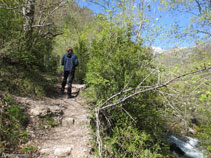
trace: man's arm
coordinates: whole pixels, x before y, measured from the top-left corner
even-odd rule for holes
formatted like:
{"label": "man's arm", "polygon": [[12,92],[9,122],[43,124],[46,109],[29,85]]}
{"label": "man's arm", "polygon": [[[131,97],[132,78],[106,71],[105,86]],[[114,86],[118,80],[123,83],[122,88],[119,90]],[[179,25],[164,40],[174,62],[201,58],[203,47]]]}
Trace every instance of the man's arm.
{"label": "man's arm", "polygon": [[76,55],[75,57],[74,64],[75,67],[79,65],[78,59]]}

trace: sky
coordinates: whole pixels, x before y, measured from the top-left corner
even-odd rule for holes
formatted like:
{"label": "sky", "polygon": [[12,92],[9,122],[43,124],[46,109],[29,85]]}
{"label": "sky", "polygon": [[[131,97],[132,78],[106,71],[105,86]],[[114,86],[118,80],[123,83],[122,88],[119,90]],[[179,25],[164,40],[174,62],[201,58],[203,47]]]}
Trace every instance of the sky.
{"label": "sky", "polygon": [[[168,30],[169,32],[172,28],[172,25],[176,23],[178,26],[183,27],[184,27],[190,24],[189,18],[190,20],[190,14],[183,14],[185,13],[174,15],[169,12],[165,12],[158,9],[158,3],[154,3],[152,4],[150,0],[148,0],[151,7],[152,12],[150,12],[150,16],[152,16],[155,22],[156,23],[151,25],[152,27],[157,26],[162,29],[164,31],[160,31],[152,43],[148,44],[146,42],[146,45],[149,45],[162,48],[163,49],[169,49],[177,47],[186,47],[193,46],[195,43],[193,39],[185,40],[180,40],[167,36],[166,35]],[[81,0],[79,0],[78,3],[80,7],[86,7],[90,9],[96,14],[102,13],[103,11],[103,9],[97,5],[96,5],[92,3]],[[172,34],[170,33],[169,33],[170,35]]]}

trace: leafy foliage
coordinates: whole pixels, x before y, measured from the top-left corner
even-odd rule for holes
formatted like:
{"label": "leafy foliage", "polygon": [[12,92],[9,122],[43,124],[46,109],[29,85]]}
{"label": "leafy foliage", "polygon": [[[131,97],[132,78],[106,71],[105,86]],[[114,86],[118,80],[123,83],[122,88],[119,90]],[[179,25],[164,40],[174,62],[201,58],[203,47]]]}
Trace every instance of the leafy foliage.
{"label": "leafy foliage", "polygon": [[[101,23],[102,29],[98,38],[92,41],[90,59],[87,66],[87,70],[86,81],[89,86],[88,95],[93,98],[92,101],[99,105],[111,96],[125,89],[137,86],[152,70],[153,66],[150,62],[152,57],[151,53],[141,46],[141,43],[135,43],[129,40],[124,28],[113,27],[110,29],[108,21],[104,21],[104,23]],[[157,110],[159,103],[156,92],[149,92],[128,100],[116,108],[109,109],[103,112],[100,118],[102,122],[101,131],[103,139],[104,148],[104,157],[142,157],[146,156],[163,157],[163,153],[167,151],[165,147],[160,147],[163,130],[162,127],[162,120],[159,116],[159,110]],[[155,76],[152,75],[144,81],[143,86],[149,86],[155,84],[157,80]],[[114,100],[118,100],[117,96]]]}
{"label": "leafy foliage", "polygon": [[[187,40],[196,40],[194,41],[198,42],[201,40],[210,40],[211,34],[210,24],[211,20],[211,5],[209,0],[159,0],[160,4],[161,4],[163,9],[167,9],[171,10],[173,14],[180,15],[189,15],[190,24],[188,25],[179,32],[177,31],[179,30],[175,30],[177,33],[176,37],[181,39],[184,36],[188,36]],[[178,27],[175,28],[179,29]]]}
{"label": "leafy foliage", "polygon": [[[49,28],[44,27],[44,28],[35,27],[31,26],[32,28],[30,33],[24,30],[26,18],[21,14],[22,9],[16,6],[22,6],[24,2],[22,1],[10,1],[6,3],[2,1],[0,3],[3,8],[0,8],[1,13],[0,14],[0,27],[1,31],[0,42],[1,55],[7,63],[18,63],[27,67],[33,69],[52,71],[56,70],[57,64],[54,54],[52,54],[53,32],[56,32],[56,29],[53,23]],[[17,9],[9,9],[14,7]]]}

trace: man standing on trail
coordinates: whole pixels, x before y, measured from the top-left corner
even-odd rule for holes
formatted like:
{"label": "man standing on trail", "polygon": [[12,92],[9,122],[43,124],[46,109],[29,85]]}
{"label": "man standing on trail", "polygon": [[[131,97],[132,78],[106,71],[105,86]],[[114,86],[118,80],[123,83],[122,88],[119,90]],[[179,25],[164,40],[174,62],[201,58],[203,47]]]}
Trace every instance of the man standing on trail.
{"label": "man standing on trail", "polygon": [[67,77],[68,79],[68,91],[67,89],[68,98],[72,98],[73,96],[71,94],[72,88],[72,84],[74,77],[75,71],[75,67],[79,65],[77,56],[73,53],[73,49],[70,47],[68,48],[67,49],[67,53],[65,53],[62,59],[61,64],[62,65],[64,66],[64,76],[62,84],[61,92],[64,93],[66,82],[67,84]]}

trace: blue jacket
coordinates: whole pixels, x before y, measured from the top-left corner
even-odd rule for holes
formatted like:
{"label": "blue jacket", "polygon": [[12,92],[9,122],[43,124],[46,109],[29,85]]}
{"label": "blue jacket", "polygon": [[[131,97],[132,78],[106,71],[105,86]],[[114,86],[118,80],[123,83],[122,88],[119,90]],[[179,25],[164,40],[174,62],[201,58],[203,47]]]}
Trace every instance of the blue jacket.
{"label": "blue jacket", "polygon": [[64,55],[62,59],[61,64],[62,65],[64,66],[64,71],[74,71],[76,66],[78,66],[79,63],[78,60],[77,56],[73,53],[68,53],[64,54]]}

